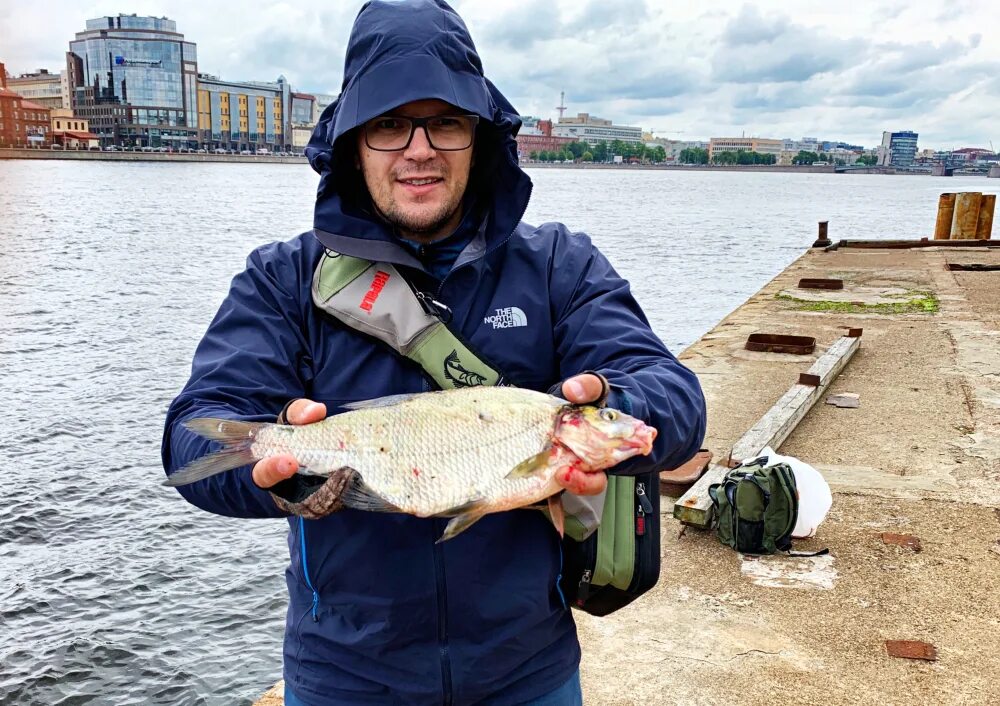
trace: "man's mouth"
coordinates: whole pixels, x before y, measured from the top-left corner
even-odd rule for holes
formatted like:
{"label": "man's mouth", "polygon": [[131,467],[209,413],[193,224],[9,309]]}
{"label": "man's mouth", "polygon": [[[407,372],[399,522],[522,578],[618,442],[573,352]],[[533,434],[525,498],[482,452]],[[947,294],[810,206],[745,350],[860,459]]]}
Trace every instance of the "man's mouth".
{"label": "man's mouth", "polygon": [[438,177],[424,177],[422,178],[413,178],[399,179],[400,183],[410,186],[424,186],[440,182],[442,179]]}

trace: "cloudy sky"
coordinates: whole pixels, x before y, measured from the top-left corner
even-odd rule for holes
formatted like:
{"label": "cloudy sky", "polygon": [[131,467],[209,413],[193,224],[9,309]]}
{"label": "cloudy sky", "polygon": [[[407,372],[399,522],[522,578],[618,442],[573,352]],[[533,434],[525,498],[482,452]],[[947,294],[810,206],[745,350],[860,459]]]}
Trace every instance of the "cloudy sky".
{"label": "cloudy sky", "polygon": [[[587,112],[677,139],[706,139],[712,136],[817,137],[875,146],[884,130],[916,130],[923,147],[1000,146],[1000,44],[1000,0],[870,0],[866,3],[823,0],[765,0],[668,3],[660,0],[454,0],[474,37],[487,73],[523,114],[553,117],[563,90],[568,113]],[[299,0],[261,5],[250,11],[242,0],[71,0],[49,0],[43,3],[0,0],[0,59],[14,75],[40,68],[61,69],[69,42],[89,18],[126,12],[176,19],[179,31],[198,45],[199,70],[233,80],[272,80],[283,73],[297,90],[337,94],[342,76],[343,51],[361,0]]]}

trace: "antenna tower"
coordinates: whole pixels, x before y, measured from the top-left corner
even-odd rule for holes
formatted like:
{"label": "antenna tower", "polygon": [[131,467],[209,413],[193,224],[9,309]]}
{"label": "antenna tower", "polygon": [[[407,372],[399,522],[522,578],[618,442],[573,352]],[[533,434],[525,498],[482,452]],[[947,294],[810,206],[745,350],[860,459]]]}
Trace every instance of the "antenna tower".
{"label": "antenna tower", "polygon": [[564,111],[566,110],[566,106],[564,104],[564,99],[565,93],[561,91],[560,98],[560,105],[555,108],[559,113],[559,123],[562,120]]}

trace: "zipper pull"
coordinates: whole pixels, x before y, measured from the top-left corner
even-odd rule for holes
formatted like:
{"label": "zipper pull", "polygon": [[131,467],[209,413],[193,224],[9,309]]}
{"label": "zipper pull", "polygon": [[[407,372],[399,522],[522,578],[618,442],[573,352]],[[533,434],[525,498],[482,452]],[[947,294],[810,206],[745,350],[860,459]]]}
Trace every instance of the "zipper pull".
{"label": "zipper pull", "polygon": [[652,503],[646,494],[645,489],[645,484],[641,482],[637,482],[636,487],[636,493],[638,501],[645,514],[650,514],[654,511]]}
{"label": "zipper pull", "polygon": [[444,323],[450,323],[453,314],[451,309],[446,305],[436,300],[430,295],[414,288],[414,292],[423,309],[429,314],[439,319]]}
{"label": "zipper pull", "polygon": [[592,572],[589,568],[583,572],[580,582],[579,581],[576,602],[577,607],[583,607],[586,601],[589,596],[591,584]]}
{"label": "zipper pull", "polygon": [[653,507],[651,502],[645,492],[645,484],[637,481],[636,486],[636,491],[637,501],[635,527],[637,536],[644,536],[646,532],[646,515],[653,512]]}

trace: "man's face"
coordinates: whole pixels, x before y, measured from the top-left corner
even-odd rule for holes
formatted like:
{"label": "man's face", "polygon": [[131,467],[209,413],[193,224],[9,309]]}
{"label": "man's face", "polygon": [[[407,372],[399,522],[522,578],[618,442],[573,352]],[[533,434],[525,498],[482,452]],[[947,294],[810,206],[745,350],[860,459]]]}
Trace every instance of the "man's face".
{"label": "man's face", "polygon": [[[451,234],[460,224],[462,216],[462,198],[469,180],[473,151],[472,147],[455,151],[435,150],[428,141],[425,129],[417,127],[407,148],[395,151],[377,151],[367,147],[364,128],[359,130],[357,146],[360,167],[369,191],[377,208],[388,221],[397,227],[404,237],[421,242],[429,242]],[[405,103],[387,114],[402,117],[421,117],[462,114],[461,110],[436,98]]]}

